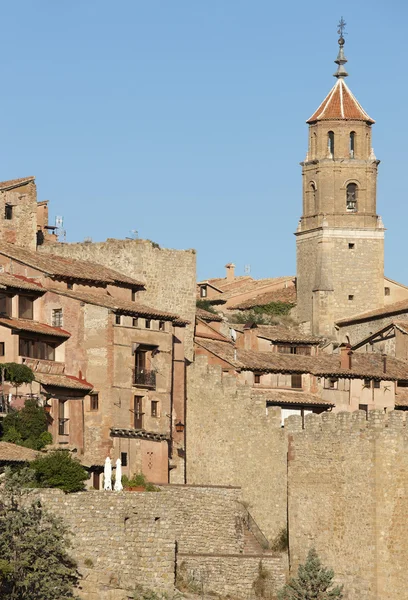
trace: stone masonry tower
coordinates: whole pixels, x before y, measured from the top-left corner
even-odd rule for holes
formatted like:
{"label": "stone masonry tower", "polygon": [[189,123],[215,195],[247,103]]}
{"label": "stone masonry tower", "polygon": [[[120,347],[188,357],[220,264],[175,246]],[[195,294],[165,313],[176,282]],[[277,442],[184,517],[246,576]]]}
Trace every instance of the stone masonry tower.
{"label": "stone masonry tower", "polygon": [[383,306],[384,302],[384,229],[381,218],[376,213],[376,184],[378,163],[371,145],[371,127],[374,122],[363,109],[346,84],[346,78],[343,29],[345,24],[342,18],[339,27],[339,51],[336,61],[338,68],[335,74],[337,82],[319,107],[309,119],[309,146],[305,161],[301,163],[303,179],[303,212],[297,231],[297,280],[298,314],[300,322],[307,323],[314,334],[334,337],[335,333],[334,322],[339,319]]}

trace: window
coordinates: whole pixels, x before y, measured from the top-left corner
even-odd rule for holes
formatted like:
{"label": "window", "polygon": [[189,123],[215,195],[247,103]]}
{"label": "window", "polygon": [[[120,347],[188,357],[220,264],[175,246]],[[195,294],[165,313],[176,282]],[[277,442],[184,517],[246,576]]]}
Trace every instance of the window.
{"label": "window", "polygon": [[349,249],[355,249],[355,243],[349,243],[348,246]]}
{"label": "window", "polygon": [[334,133],[333,131],[329,131],[328,134],[328,148],[329,156],[332,158],[334,158]]}
{"label": "window", "polygon": [[126,452],[121,452],[121,456],[120,457],[121,461],[121,465],[124,467],[126,467],[128,464],[128,457]]}
{"label": "window", "polygon": [[116,325],[120,325],[121,323],[121,315],[116,314],[115,317],[115,323]]}
{"label": "window", "polygon": [[134,301],[136,300],[136,291],[134,290],[132,290],[131,295],[131,300]]}
{"label": "window", "polygon": [[34,301],[33,297],[25,296],[19,296],[19,318],[32,319],[33,319],[33,307]]}
{"label": "window", "polygon": [[390,289],[389,287],[385,287],[384,290],[384,295],[386,296],[390,296]]}
{"label": "window", "polygon": [[73,290],[74,286],[74,284],[72,283],[67,283],[67,289],[69,290]]}
{"label": "window", "polygon": [[357,212],[357,184],[355,183],[349,183],[346,188],[346,208],[348,212]]}
{"label": "window", "polygon": [[374,380],[373,385],[373,386],[375,389],[379,389],[381,387],[381,383],[380,380]]}
{"label": "window", "polygon": [[145,328],[150,329],[151,327],[151,321],[150,319],[146,319],[145,322]]}
{"label": "window", "polygon": [[133,318],[132,321],[132,325],[133,327],[137,327],[138,325],[138,318]]}
{"label": "window", "polygon": [[4,342],[0,342],[0,356],[5,356],[5,344]]}
{"label": "window", "polygon": [[200,289],[200,297],[203,298],[207,297],[207,286],[201,286]]}
{"label": "window", "polygon": [[302,388],[302,375],[300,374],[292,374],[291,377],[291,387],[294,388]]}
{"label": "window", "polygon": [[11,297],[6,295],[7,294],[0,294],[0,313],[3,315],[10,316],[11,318],[12,312],[12,299]]}
{"label": "window", "polygon": [[134,428],[137,429],[142,429],[143,427],[143,418],[142,405],[143,397],[141,396],[135,396],[134,399]]}
{"label": "window", "polygon": [[44,360],[48,360],[55,361],[55,344],[50,342],[40,341],[33,339],[19,337],[19,355],[24,357],[35,358]]}
{"label": "window", "polygon": [[12,220],[13,216],[13,206],[10,204],[6,204],[5,206],[5,210],[4,217],[6,220]]}
{"label": "window", "polygon": [[349,296],[348,294],[348,299],[349,301],[353,301],[354,299],[354,295],[350,294]]}
{"label": "window", "polygon": [[369,378],[365,378],[364,381],[364,388],[370,388],[371,386],[371,380]]}
{"label": "window", "polygon": [[259,373],[254,373],[254,383],[256,384],[260,384],[261,382],[261,374]]}
{"label": "window", "polygon": [[368,416],[368,405],[364,404],[359,404],[359,410],[361,410],[365,412],[366,414],[366,419]]}
{"label": "window", "polygon": [[68,435],[67,426],[68,419],[65,416],[65,401],[58,400],[58,405],[58,431],[59,435]]}
{"label": "window", "polygon": [[91,394],[90,397],[90,410],[93,411],[98,411],[99,405],[99,395],[97,394]]}
{"label": "window", "polygon": [[57,309],[53,309],[52,312],[52,326],[57,327],[62,327],[63,325],[63,312],[61,308]]}
{"label": "window", "polygon": [[317,203],[316,190],[316,186],[314,182],[311,182],[310,186],[311,204],[311,212],[313,213],[317,212]]}
{"label": "window", "polygon": [[349,152],[350,158],[354,158],[355,154],[355,145],[356,135],[354,131],[352,131],[351,133],[350,131],[349,144]]}
{"label": "window", "polygon": [[299,346],[294,348],[296,351],[295,353],[298,355],[305,355],[310,356],[311,354],[311,347],[309,346]]}
{"label": "window", "polygon": [[336,378],[328,378],[326,379],[325,380],[325,388],[328,389],[338,389],[338,379]]}
{"label": "window", "polygon": [[165,322],[163,321],[159,321],[159,330],[161,331],[165,331]]}
{"label": "window", "polygon": [[154,417],[158,417],[158,401],[151,401],[151,416]]}

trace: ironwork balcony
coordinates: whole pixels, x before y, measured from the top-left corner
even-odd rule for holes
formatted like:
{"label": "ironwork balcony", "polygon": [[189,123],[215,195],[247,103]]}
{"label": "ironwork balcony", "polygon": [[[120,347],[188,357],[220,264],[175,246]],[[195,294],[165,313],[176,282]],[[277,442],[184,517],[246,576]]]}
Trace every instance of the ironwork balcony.
{"label": "ironwork balcony", "polygon": [[69,419],[67,418],[60,418],[58,421],[58,434],[62,436],[64,435],[68,435],[68,430],[67,426]]}
{"label": "ironwork balcony", "polygon": [[156,371],[143,369],[134,369],[134,384],[139,386],[152,388],[156,388]]}

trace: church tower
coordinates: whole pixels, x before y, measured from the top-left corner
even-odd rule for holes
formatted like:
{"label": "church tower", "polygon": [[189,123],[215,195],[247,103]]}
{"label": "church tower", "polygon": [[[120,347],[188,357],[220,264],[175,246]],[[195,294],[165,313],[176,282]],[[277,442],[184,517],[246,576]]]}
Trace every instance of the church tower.
{"label": "church tower", "polygon": [[334,323],[342,318],[384,306],[384,229],[381,218],[376,213],[376,186],[378,163],[371,145],[371,129],[374,122],[361,106],[348,87],[345,80],[348,75],[345,68],[344,41],[343,32],[345,23],[342,18],[339,27],[339,49],[337,60],[336,83],[319,107],[308,120],[309,130],[308,152],[302,165],[303,187],[303,212],[297,229],[297,277],[298,317],[316,335],[335,336]]}

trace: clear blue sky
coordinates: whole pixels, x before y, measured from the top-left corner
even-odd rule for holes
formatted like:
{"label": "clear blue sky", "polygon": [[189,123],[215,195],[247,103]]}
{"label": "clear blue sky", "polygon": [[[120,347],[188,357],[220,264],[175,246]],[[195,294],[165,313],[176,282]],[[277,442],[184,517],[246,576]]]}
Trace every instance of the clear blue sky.
{"label": "clear blue sky", "polygon": [[406,72],[408,4],[405,0],[354,0],[334,1],[210,0],[4,0],[0,1],[2,74],[1,111],[0,180],[35,174],[40,198],[51,200],[51,216],[64,215],[68,241],[130,236],[131,229],[165,247],[197,249],[199,279],[223,275],[225,262],[235,261],[239,275],[248,263],[255,278],[295,274],[295,231],[301,210],[301,168],[308,140],[305,122],[335,82],[332,76],[337,49],[336,25],[342,14],[347,22],[346,53],[350,77],[347,82],[368,113],[377,121],[373,133],[373,147],[381,160],[377,206],[386,226],[386,274],[408,284],[406,245],[408,214],[407,191],[407,113],[408,81]]}

